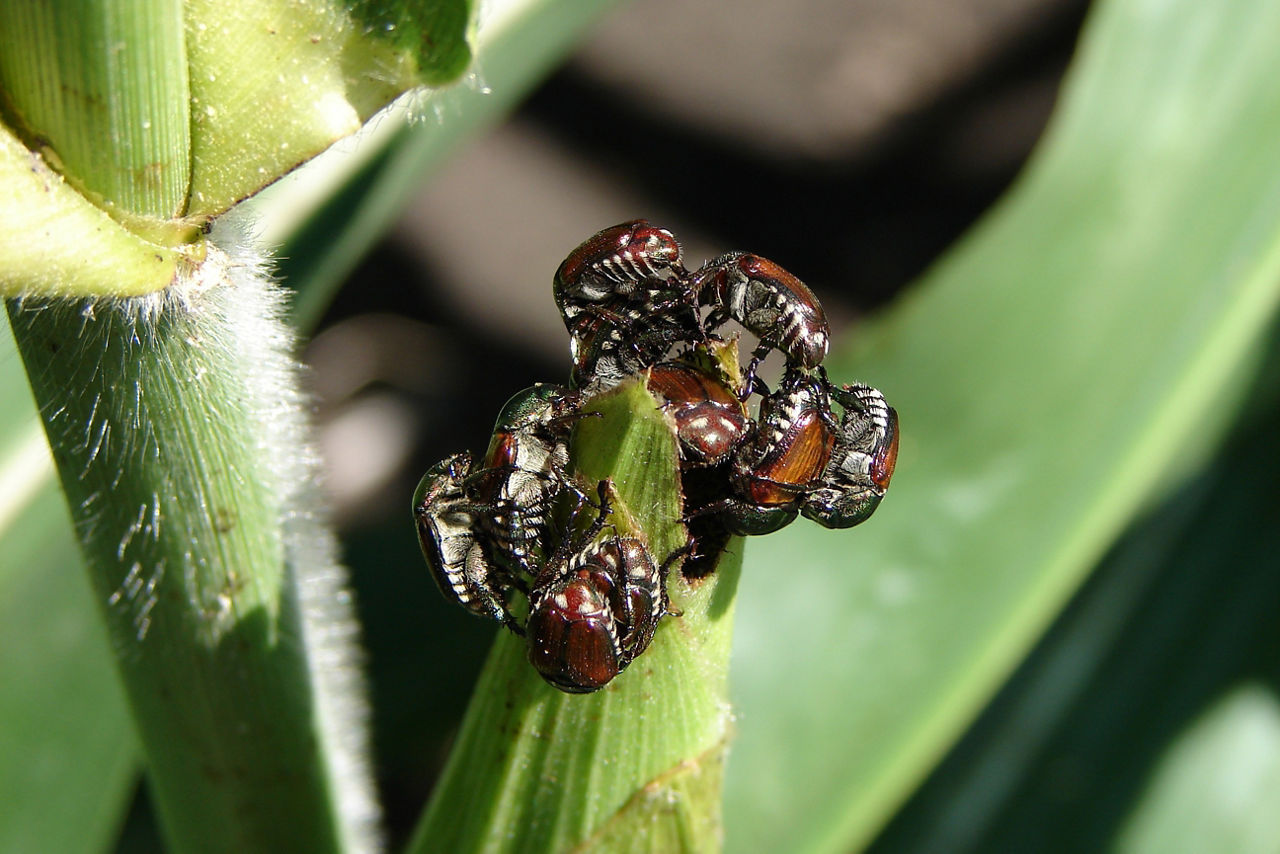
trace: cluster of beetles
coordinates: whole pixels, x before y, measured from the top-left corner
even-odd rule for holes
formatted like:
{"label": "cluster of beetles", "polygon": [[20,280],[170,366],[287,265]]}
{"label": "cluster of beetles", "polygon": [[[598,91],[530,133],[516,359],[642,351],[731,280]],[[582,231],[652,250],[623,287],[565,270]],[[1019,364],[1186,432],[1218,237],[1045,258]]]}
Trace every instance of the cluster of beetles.
{"label": "cluster of beetles", "polygon": [[[427,471],[413,496],[413,512],[423,553],[442,594],[476,615],[501,622],[526,641],[529,661],[549,684],[569,693],[586,693],[605,686],[647,648],[661,619],[671,613],[666,590],[667,571],[678,558],[706,568],[731,535],[760,535],[778,530],[801,515],[829,528],[848,528],[865,520],[877,509],[892,476],[898,447],[897,415],[878,390],[862,384],[832,386],[821,364],[830,343],[825,312],[809,288],[781,266],[755,254],[730,251],[691,271],[683,265],[681,248],[671,232],[638,219],[602,230],[571,252],[554,275],[554,297],[571,338],[571,385],[540,384],[518,393],[503,407],[481,465],[466,451],[448,457]],[[610,528],[612,482],[583,485],[570,470],[569,442],[575,423],[587,416],[582,403],[638,374],[670,420],[678,442],[689,543],[669,556],[654,557],[643,540]],[[741,377],[730,377],[708,353],[725,342],[714,333],[731,319],[759,340]],[[773,391],[756,375],[759,364],[774,349],[785,357],[785,368]],[[747,404],[758,395],[755,417]]]}

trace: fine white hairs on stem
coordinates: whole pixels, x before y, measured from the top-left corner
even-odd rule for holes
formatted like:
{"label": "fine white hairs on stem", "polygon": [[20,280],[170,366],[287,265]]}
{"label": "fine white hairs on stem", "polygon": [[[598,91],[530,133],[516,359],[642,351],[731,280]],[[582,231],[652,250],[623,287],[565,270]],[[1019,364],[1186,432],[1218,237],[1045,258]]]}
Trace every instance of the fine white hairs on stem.
{"label": "fine white hairs on stem", "polygon": [[283,318],[285,295],[267,274],[268,263],[245,235],[244,226],[224,217],[211,235],[211,242],[226,253],[225,282],[235,307],[228,307],[228,319],[245,361],[246,393],[261,416],[264,463],[271,466],[280,505],[286,568],[300,615],[314,693],[317,721],[329,767],[331,790],[336,793],[343,821],[344,849],[362,853],[380,848],[379,813],[369,762],[369,714],[358,623],[345,569],[338,560],[338,547],[320,496],[319,477],[320,466],[309,421],[309,399],[301,388],[301,367],[292,356],[297,340]]}

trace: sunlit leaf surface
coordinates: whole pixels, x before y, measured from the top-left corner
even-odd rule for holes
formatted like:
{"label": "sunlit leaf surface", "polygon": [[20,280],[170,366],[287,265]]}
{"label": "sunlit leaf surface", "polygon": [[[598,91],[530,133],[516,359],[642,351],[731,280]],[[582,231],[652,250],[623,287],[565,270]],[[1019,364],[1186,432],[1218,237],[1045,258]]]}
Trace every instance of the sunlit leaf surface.
{"label": "sunlit leaf surface", "polygon": [[748,545],[731,684],[741,713],[740,734],[730,753],[726,821],[730,850],[842,850],[866,842],[958,734],[1075,590],[1097,558],[1155,489],[1194,469],[1212,449],[1280,291],[1280,99],[1280,9],[1263,2],[1221,6],[1117,0],[1096,7],[1043,149],[1005,202],[899,304],[829,363],[836,378],[862,379],[880,387],[902,415],[902,450],[894,485],[876,517],[861,528],[835,533],[800,525]]}

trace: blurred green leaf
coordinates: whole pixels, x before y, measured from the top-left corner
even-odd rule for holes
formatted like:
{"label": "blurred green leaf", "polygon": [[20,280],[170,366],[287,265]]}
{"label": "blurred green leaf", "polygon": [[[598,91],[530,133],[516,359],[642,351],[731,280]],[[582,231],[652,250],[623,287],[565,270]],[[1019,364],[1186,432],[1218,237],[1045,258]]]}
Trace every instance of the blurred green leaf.
{"label": "blurred green leaf", "polygon": [[0,326],[0,417],[0,604],[0,782],[0,851],[103,851],[117,830],[137,780],[136,742],[105,635],[70,527],[64,500],[51,475],[51,461],[5,319]]}
{"label": "blurred green leaf", "polygon": [[855,353],[831,359],[833,376],[863,379],[883,389],[902,417],[902,451],[894,487],[871,523],[846,533],[798,525],[748,547],[732,684],[742,719],[726,776],[729,847],[741,850],[846,850],[866,843],[993,693],[1153,491],[1183,478],[1205,460],[1232,411],[1280,292],[1280,131],[1280,8],[1261,2],[1209,7],[1186,0],[1162,4],[1115,0],[1094,9],[1052,127],[1036,159],[1001,206],[888,315],[862,333]]}
{"label": "blurred green leaf", "polygon": [[363,36],[386,40],[414,58],[420,80],[427,85],[443,85],[454,81],[466,71],[472,56],[467,40],[472,21],[473,0],[344,0],[343,5],[358,23],[363,25]]}
{"label": "blurred green leaf", "polygon": [[[1193,829],[1271,828],[1280,784],[1262,772],[1269,762],[1266,725],[1268,710],[1280,685],[1280,629],[1271,613],[1280,593],[1274,558],[1280,509],[1273,486],[1280,474],[1280,458],[1274,438],[1280,393],[1273,380],[1250,388],[1251,414],[1206,469],[1168,500],[1151,509],[1107,557],[1049,633],[975,725],[875,843],[876,852],[1082,851],[1112,848],[1117,831],[1138,802],[1129,841],[1154,838],[1166,824],[1184,823],[1186,845],[1158,850],[1237,851],[1229,836],[1209,845]],[[1242,718],[1241,739],[1258,738],[1257,752],[1232,749],[1236,743],[1221,739],[1211,769],[1181,753],[1182,732],[1197,732],[1199,716],[1215,721],[1215,705],[1250,684]],[[1202,794],[1198,801],[1165,808],[1190,789]],[[1274,353],[1267,363],[1273,375],[1280,366]]]}
{"label": "blurred green leaf", "polygon": [[1280,813],[1275,808],[1280,787],[1280,706],[1274,692],[1256,685],[1241,687],[1222,700],[1177,741],[1155,775],[1146,798],[1119,838],[1117,851],[1160,853],[1217,851],[1266,854],[1280,850]]}

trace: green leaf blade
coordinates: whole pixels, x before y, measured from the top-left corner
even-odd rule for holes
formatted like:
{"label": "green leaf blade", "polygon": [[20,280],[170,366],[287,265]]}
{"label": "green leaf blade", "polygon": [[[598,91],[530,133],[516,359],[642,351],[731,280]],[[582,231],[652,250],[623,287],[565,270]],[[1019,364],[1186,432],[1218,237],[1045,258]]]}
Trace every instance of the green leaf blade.
{"label": "green leaf blade", "polygon": [[1272,571],[1275,531],[1255,520],[1275,518],[1278,457],[1274,441],[1276,353],[1268,361],[1273,382],[1252,385],[1247,415],[1206,469],[1147,512],[1104,560],[1049,633],[945,762],[877,840],[874,851],[895,852],[1044,850],[1067,838],[1074,849],[1097,850],[1135,846],[1171,852],[1265,850],[1275,819],[1274,735],[1275,701],[1274,653],[1279,635],[1270,607],[1280,593],[1280,577]]}
{"label": "green leaf blade", "polygon": [[[734,691],[746,714],[729,772],[729,827],[737,846],[841,851],[866,841],[985,701],[1151,492],[1193,470],[1214,448],[1280,294],[1280,159],[1268,141],[1280,132],[1280,98],[1267,81],[1277,75],[1276,9],[1236,9],[1222,21],[1192,3],[1152,9],[1118,1],[1098,8],[1044,149],[1007,200],[890,315],[862,333],[855,356],[831,360],[834,377],[863,379],[883,389],[902,418],[902,451],[893,488],[872,522],[847,534],[794,528],[754,545],[744,584]],[[781,685],[797,685],[792,703],[777,699]]]}
{"label": "green leaf blade", "polygon": [[352,0],[348,4],[352,16],[364,26],[364,31],[369,38],[386,40],[414,58],[419,78],[425,85],[438,86],[452,82],[465,72],[471,60],[471,50],[467,40],[474,7],[472,0]]}
{"label": "green leaf blade", "polygon": [[1177,740],[1159,768],[1142,803],[1119,836],[1117,850],[1134,854],[1169,852],[1228,851],[1244,853],[1275,851],[1280,844],[1280,825],[1274,809],[1276,792],[1280,791],[1280,708],[1272,691],[1257,684],[1242,686],[1225,697]]}
{"label": "green leaf blade", "polygon": [[0,851],[100,852],[115,835],[135,789],[139,771],[136,740],[106,640],[105,628],[98,618],[74,542],[65,536],[66,512],[62,495],[48,479],[44,487],[0,536],[0,669],[6,686],[0,698]]}

